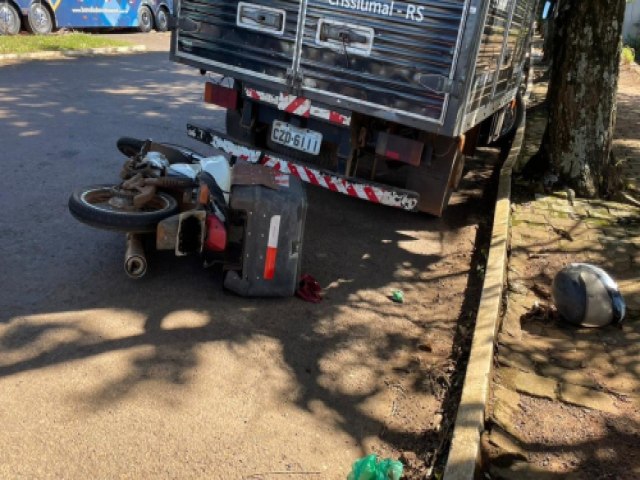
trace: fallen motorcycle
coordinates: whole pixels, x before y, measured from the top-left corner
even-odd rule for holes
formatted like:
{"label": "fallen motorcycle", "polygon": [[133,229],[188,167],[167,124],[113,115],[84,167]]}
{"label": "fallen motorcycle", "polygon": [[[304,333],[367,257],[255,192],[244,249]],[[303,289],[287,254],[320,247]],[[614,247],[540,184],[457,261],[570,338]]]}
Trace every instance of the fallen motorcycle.
{"label": "fallen motorcycle", "polygon": [[121,182],[114,185],[95,185],[77,189],[70,196],[68,205],[71,213],[77,220],[96,228],[126,232],[125,272],[132,278],[141,278],[147,271],[144,237],[152,237],[157,250],[173,250],[177,256],[199,255],[206,266],[221,264],[224,272],[224,287],[242,296],[288,296],[294,294],[300,277],[301,254],[307,205],[306,195],[299,179],[258,165],[251,164],[221,152],[207,157],[183,147],[124,137],[117,142],[118,149],[127,157],[120,174]]}

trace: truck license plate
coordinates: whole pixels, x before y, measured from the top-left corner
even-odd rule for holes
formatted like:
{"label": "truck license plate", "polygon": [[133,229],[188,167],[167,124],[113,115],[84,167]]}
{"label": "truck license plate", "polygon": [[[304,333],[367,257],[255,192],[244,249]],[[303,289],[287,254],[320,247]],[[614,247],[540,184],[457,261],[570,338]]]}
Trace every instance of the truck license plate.
{"label": "truck license plate", "polygon": [[315,155],[319,153],[322,140],[322,133],[310,130],[298,128],[281,121],[275,120],[272,127],[271,136],[272,141],[301,151]]}

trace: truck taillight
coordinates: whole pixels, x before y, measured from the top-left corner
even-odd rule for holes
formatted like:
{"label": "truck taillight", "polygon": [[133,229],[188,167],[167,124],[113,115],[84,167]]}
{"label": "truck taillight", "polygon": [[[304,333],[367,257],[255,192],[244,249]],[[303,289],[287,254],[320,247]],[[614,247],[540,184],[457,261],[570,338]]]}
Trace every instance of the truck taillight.
{"label": "truck taillight", "polygon": [[424,143],[389,133],[385,132],[379,132],[376,147],[376,154],[380,156],[412,165],[416,166],[420,165],[424,147]]}
{"label": "truck taillight", "polygon": [[229,109],[236,109],[238,101],[238,92],[236,89],[227,87],[209,82],[205,82],[204,101],[207,103],[214,104]]}

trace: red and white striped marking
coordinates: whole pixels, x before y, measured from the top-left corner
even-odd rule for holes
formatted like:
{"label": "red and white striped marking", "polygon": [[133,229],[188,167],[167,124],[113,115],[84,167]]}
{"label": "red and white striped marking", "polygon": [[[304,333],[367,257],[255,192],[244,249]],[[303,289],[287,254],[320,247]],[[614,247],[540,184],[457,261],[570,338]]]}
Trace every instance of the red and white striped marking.
{"label": "red and white striped marking", "polygon": [[311,102],[310,100],[303,97],[299,97],[280,93],[278,100],[278,109],[293,114],[307,118],[310,116]]}
{"label": "red and white striped marking", "polygon": [[188,125],[188,135],[212,146],[251,163],[261,164],[274,169],[282,173],[296,176],[305,182],[339,193],[364,200],[410,211],[415,211],[419,197],[417,193],[404,190],[397,191],[382,185],[360,182],[327,173],[280,158],[249,147],[242,146],[224,138],[217,134],[195,126]]}
{"label": "red and white striped marking", "polygon": [[329,109],[312,105],[311,100],[303,97],[299,97],[282,93],[276,95],[260,91],[253,88],[245,87],[245,95],[249,98],[276,106],[280,110],[293,114],[307,118],[314,117],[322,119],[338,125],[349,126],[351,121],[351,117]]}
{"label": "red and white striped marking", "polygon": [[266,155],[260,163],[283,173],[287,173],[298,177],[303,181],[314,185],[350,196],[377,203],[382,203],[386,193],[381,189],[370,185],[354,183],[342,178],[326,174],[314,169],[304,166],[299,165]]}
{"label": "red and white striped marking", "polygon": [[290,186],[290,176],[286,174],[279,174],[275,176],[275,182],[280,186],[285,188],[289,188]]}
{"label": "red and white striped marking", "polygon": [[275,277],[275,272],[277,253],[279,233],[281,216],[279,215],[273,215],[270,220],[270,225],[265,261],[263,277],[267,280],[271,280]]}

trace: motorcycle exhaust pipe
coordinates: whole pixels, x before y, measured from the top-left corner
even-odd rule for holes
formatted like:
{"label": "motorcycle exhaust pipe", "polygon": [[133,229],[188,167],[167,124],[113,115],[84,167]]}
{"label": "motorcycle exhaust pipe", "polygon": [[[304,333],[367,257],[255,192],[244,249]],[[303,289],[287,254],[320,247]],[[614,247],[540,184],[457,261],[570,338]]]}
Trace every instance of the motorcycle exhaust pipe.
{"label": "motorcycle exhaust pipe", "polygon": [[147,263],[140,235],[133,234],[127,234],[127,244],[124,262],[124,268],[127,275],[133,279],[139,279],[143,277],[147,270]]}

